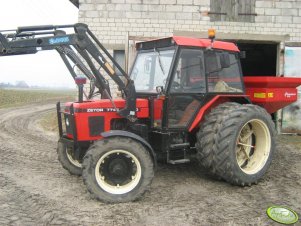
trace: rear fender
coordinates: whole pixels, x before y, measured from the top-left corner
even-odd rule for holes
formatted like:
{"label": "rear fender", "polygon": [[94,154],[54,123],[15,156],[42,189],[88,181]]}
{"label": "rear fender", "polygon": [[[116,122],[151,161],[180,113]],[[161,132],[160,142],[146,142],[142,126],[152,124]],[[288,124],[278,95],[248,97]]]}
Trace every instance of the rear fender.
{"label": "rear fender", "polygon": [[214,97],[208,102],[203,106],[201,108],[197,114],[193,122],[189,128],[189,132],[192,132],[199,127],[200,122],[202,121],[205,116],[206,115],[214,108],[220,104],[227,102],[234,102],[242,104],[246,104],[250,103],[250,101],[247,95],[218,95]]}
{"label": "rear fender", "polygon": [[119,130],[112,130],[108,131],[101,133],[101,136],[105,138],[115,137],[119,136],[120,137],[125,137],[130,138],[136,141],[137,141],[143,145],[149,152],[153,160],[155,169],[157,168],[157,159],[156,154],[150,144],[144,139],[136,134],[127,131]]}

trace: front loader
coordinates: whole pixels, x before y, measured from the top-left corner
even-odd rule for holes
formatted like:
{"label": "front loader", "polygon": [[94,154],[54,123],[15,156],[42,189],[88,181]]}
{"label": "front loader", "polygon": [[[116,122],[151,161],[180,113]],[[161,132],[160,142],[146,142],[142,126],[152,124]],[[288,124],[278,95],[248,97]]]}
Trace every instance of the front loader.
{"label": "front loader", "polygon": [[[181,164],[196,160],[199,166],[195,170],[205,168],[212,174],[232,184],[242,186],[251,185],[258,182],[268,169],[275,151],[275,126],[271,118],[271,114],[297,100],[297,88],[301,83],[301,79],[295,78],[261,77],[243,77],[241,68],[238,48],[232,43],[215,41],[212,32],[208,40],[175,36],[167,38],[138,43],[136,47],[137,55],[129,75],[128,76],[84,23],[74,25],[21,27],[14,31],[0,31],[0,56],[31,54],[44,50],[57,50],[80,89],[78,101],[61,104],[57,102],[57,113],[59,129],[58,158],[64,168],[74,175],[82,175],[84,182],[92,196],[104,202],[112,203],[133,201],[141,197],[151,184],[158,161],[173,164]],[[107,78],[109,76],[118,86],[123,98],[112,98]],[[82,90],[87,78],[90,82],[90,90],[87,94]],[[78,76],[78,71],[86,77]],[[70,28],[74,29],[69,35]],[[117,75],[117,70],[122,74]]]}

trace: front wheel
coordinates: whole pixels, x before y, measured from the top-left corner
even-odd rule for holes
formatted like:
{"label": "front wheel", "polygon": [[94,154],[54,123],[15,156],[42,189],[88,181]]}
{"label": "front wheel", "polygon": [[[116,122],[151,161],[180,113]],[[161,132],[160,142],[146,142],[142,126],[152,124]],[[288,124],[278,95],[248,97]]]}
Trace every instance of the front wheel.
{"label": "front wheel", "polygon": [[109,203],[126,202],[133,201],[141,197],[150,185],[154,175],[154,164],[149,152],[147,150],[143,145],[129,138],[119,137],[115,137],[98,141],[89,149],[84,158],[83,165],[83,178],[89,192],[97,199],[104,202]]}
{"label": "front wheel", "polygon": [[70,174],[80,176],[82,173],[82,165],[79,161],[74,158],[74,153],[72,148],[68,148],[63,142],[59,141],[58,144],[57,149],[58,159],[64,169],[66,169]]}

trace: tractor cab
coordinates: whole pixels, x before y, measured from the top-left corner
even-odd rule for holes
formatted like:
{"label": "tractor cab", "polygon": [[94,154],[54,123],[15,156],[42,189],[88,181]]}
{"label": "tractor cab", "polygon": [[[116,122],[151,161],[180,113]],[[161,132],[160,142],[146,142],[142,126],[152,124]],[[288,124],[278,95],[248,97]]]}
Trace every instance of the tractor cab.
{"label": "tractor cab", "polygon": [[156,40],[140,43],[136,46],[138,53],[130,74],[131,78],[134,82],[138,97],[148,97],[152,102],[154,118],[152,126],[156,128],[180,129],[189,130],[195,118],[201,107],[207,103],[215,96],[225,94],[242,95],[244,91],[241,68],[239,58],[239,51],[235,44],[217,41],[211,42],[210,39],[200,39],[174,36],[174,37]]}

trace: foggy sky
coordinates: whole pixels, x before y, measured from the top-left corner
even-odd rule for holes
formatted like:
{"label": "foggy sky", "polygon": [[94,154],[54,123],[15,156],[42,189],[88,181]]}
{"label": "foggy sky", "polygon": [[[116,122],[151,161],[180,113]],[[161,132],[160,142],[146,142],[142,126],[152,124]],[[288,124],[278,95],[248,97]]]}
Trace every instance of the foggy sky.
{"label": "foggy sky", "polygon": [[[74,87],[74,82],[65,65],[56,51],[42,51],[38,53],[31,55],[16,56],[0,57],[0,82],[8,82],[12,83],[19,80],[25,80],[29,85],[52,86],[63,86]],[[1,6],[0,21],[0,30],[10,29],[14,29],[20,26],[28,26],[48,24],[58,25],[61,24],[72,24],[78,22],[78,9],[67,0],[11,0],[7,1],[3,1]]]}

